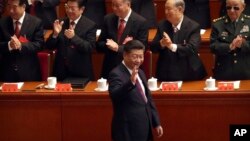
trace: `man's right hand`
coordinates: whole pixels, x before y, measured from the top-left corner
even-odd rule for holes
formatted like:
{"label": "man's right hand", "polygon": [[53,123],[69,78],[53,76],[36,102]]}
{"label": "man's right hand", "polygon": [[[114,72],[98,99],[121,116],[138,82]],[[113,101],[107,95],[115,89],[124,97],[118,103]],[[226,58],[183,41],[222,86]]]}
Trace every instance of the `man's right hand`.
{"label": "man's right hand", "polygon": [[138,68],[140,67],[135,65],[132,71],[131,78],[130,78],[132,83],[135,84],[136,82],[136,81],[138,74]]}
{"label": "man's right hand", "polygon": [[60,22],[58,19],[54,21],[56,22],[53,23],[53,28],[54,32],[53,30],[53,36],[57,37],[59,33],[60,33],[62,29],[62,25],[65,23],[62,21]]}

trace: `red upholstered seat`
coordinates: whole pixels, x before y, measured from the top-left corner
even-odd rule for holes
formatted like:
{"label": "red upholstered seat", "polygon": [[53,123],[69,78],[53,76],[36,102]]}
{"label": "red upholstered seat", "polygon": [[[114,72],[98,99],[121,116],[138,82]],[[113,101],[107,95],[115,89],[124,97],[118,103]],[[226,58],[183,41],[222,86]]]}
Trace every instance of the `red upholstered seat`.
{"label": "red upholstered seat", "polygon": [[144,61],[141,67],[145,73],[145,74],[148,80],[151,76],[152,78],[152,52],[149,50],[147,50],[144,55]]}
{"label": "red upholstered seat", "polygon": [[48,76],[50,76],[51,69],[50,71],[51,65],[51,57],[50,53],[46,52],[38,52],[38,56],[40,64],[41,73],[42,81],[46,81]]}

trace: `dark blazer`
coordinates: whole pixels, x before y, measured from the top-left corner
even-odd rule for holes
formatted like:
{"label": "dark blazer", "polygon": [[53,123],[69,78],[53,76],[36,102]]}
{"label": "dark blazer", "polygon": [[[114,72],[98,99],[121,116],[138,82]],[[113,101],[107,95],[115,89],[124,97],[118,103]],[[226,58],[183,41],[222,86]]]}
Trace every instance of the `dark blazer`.
{"label": "dark blazer", "polygon": [[103,26],[104,20],[104,16],[106,15],[106,11],[105,0],[88,0],[84,11],[84,16],[88,17],[90,19],[95,22],[98,26],[98,28],[101,28]]}
{"label": "dark blazer", "polygon": [[211,22],[210,13],[209,0],[185,0],[185,12],[184,14],[188,17],[199,23],[201,27],[202,28],[204,29],[212,27],[211,26]]}
{"label": "dark blazer", "polygon": [[132,0],[131,7],[133,10],[134,11],[142,16],[147,19],[148,25],[150,27],[156,27],[157,23],[156,17],[156,13],[154,4],[153,0]]}
{"label": "dark blazer", "polygon": [[62,30],[57,38],[53,38],[53,32],[52,34],[49,38],[46,43],[46,46],[50,49],[57,49],[56,57],[55,59],[54,70],[53,74],[59,79],[57,80],[63,80],[67,77],[77,77],[88,78],[93,81],[93,76],[92,57],[91,59],[93,47],[94,49],[95,47],[96,35],[96,25],[94,22],[83,16],[82,16],[76,25],[75,30],[75,36],[71,39],[67,39],[64,35],[64,30],[69,28],[69,19],[67,18],[63,19],[64,23],[62,29]]}
{"label": "dark blazer", "polygon": [[[127,36],[133,37],[133,39],[136,39],[147,45],[148,29],[146,24],[146,20],[142,17],[134,12],[132,12],[129,18],[123,33],[119,42],[118,40],[117,42],[118,19],[120,18],[114,14],[109,14],[105,17],[104,22],[104,26],[102,29],[102,31],[97,43],[97,51],[105,53],[102,70],[102,72],[101,76],[105,78],[107,78],[109,73],[114,67],[120,63],[122,59],[123,45],[122,43]],[[106,45],[106,40],[108,39],[112,39],[119,44],[119,48],[118,52],[115,52],[109,49]]]}
{"label": "dark blazer", "polygon": [[[189,80],[196,80],[204,78],[206,76],[206,72],[204,67],[198,55],[198,49],[200,45],[200,41],[201,41],[199,24],[185,16],[182,23],[181,28],[177,33],[179,38],[174,42],[173,36],[174,35],[172,25],[169,21],[164,20],[159,23],[156,35],[152,42],[151,49],[154,52],[159,52],[159,56],[157,64],[156,75],[157,78],[162,81]],[[160,45],[160,41],[162,38],[164,30],[170,37],[174,43],[178,44],[177,45],[177,51],[173,52],[165,47],[163,49]]]}
{"label": "dark blazer", "polygon": [[108,79],[109,87],[109,94],[112,101],[113,107],[112,131],[112,141],[148,141],[147,139],[152,137],[151,127],[155,127],[154,128],[160,125],[160,122],[156,108],[151,96],[151,94],[147,86],[147,81],[144,73],[139,69],[139,75],[144,85],[147,99],[149,100],[146,104],[139,93],[139,91],[135,85],[131,82],[130,77],[131,75],[126,67],[122,63],[116,67],[110,74]]}
{"label": "dark blazer", "polygon": [[[242,14],[238,20],[236,29],[234,30],[232,23],[227,15],[218,19],[214,20],[212,27],[210,42],[210,48],[212,52],[215,56],[215,64],[213,72],[214,72],[214,78],[222,80],[233,80],[250,79],[250,24],[250,16],[247,16]],[[237,48],[236,50],[230,51],[229,46],[233,40],[238,35],[240,35],[246,39],[246,42],[240,47],[242,48]]]}
{"label": "dark blazer", "polygon": [[[226,0],[219,0],[221,1],[220,16],[223,16],[227,14],[226,7]],[[247,15],[250,15],[250,1],[249,0],[245,0],[245,4],[246,4],[244,11],[242,12]]]}
{"label": "dark blazer", "polygon": [[[60,4],[60,0],[43,0],[43,3],[39,2],[38,1],[35,8],[36,16],[41,19],[44,25],[44,29],[53,29],[53,24],[56,19],[57,19],[56,6],[58,6]],[[29,12],[30,10],[30,6],[27,1],[26,4],[26,11]]]}
{"label": "dark blazer", "polygon": [[14,35],[14,32],[13,21],[11,17],[5,17],[0,20],[0,54],[2,55],[1,66],[2,67],[1,74],[1,81],[36,81],[41,80],[41,77],[38,57],[37,56],[37,52],[41,50],[43,45],[44,40],[43,35],[43,29],[41,20],[37,18],[26,13],[21,29],[20,34],[21,36],[25,37],[30,41],[26,43],[22,43],[22,48],[19,52],[19,50],[15,50],[9,51],[8,47],[8,43],[13,35]]}

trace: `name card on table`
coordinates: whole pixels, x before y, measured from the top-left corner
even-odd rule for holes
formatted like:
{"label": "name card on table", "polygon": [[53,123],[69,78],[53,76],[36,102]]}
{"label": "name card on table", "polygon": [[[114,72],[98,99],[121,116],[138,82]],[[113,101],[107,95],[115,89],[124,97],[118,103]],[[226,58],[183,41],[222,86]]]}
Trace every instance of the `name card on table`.
{"label": "name card on table", "polygon": [[228,91],[233,90],[234,90],[234,83],[232,82],[218,82],[218,89],[220,90],[227,91],[230,90]]}
{"label": "name card on table", "polygon": [[178,91],[179,90],[178,85],[178,83],[176,82],[162,82],[161,87],[163,92],[164,91]]}
{"label": "name card on table", "polygon": [[23,82],[19,82],[17,83],[3,83],[1,87],[3,93],[4,92],[18,92],[20,90],[24,83]]}
{"label": "name card on table", "polygon": [[66,83],[64,84],[56,84],[56,86],[55,90],[59,92],[68,92],[72,91],[72,88],[70,83]]}

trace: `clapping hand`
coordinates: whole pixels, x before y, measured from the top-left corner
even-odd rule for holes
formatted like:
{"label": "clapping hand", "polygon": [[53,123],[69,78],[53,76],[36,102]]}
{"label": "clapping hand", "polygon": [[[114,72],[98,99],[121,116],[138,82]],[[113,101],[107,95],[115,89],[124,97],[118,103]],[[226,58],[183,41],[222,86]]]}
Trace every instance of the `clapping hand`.
{"label": "clapping hand", "polygon": [[55,20],[55,22],[53,24],[53,28],[54,32],[53,30],[53,35],[57,37],[60,32],[61,32],[62,28],[62,25],[65,23],[62,21],[60,22],[59,20]]}

